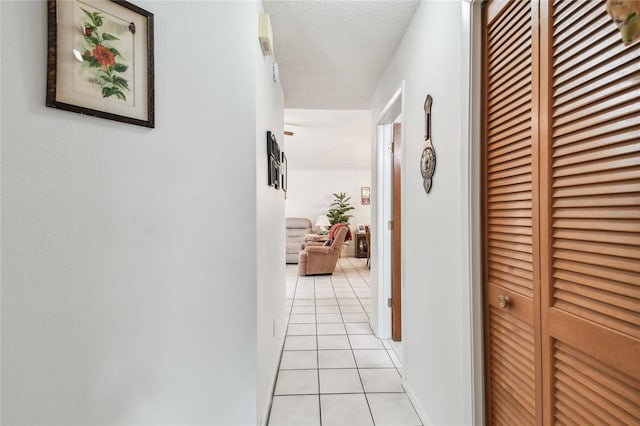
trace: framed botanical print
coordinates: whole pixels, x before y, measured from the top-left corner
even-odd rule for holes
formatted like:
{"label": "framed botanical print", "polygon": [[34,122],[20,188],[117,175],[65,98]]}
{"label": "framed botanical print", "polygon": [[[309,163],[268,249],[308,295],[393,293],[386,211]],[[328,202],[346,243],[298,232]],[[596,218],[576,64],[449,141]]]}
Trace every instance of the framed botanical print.
{"label": "framed botanical print", "polygon": [[153,128],[154,124],[154,73],[153,14],[135,5],[122,0],[48,0],[48,39],[47,106]]}

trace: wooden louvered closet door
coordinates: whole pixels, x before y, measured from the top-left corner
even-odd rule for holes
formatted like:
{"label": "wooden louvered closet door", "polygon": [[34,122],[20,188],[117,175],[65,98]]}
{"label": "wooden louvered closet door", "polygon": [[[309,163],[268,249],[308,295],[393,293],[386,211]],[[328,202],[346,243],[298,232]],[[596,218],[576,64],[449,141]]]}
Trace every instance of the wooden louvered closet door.
{"label": "wooden louvered closet door", "polygon": [[[483,133],[484,175],[484,236],[485,337],[487,424],[640,424],[640,42],[626,48],[605,9],[605,0],[533,1],[489,1],[484,7],[484,128]],[[511,302],[501,307],[497,297],[506,295]]]}
{"label": "wooden louvered closet door", "polygon": [[540,395],[535,394],[541,383],[541,372],[536,363],[540,338],[535,324],[540,320],[534,303],[539,297],[538,251],[534,223],[538,220],[537,191],[537,141],[539,137],[534,119],[537,108],[538,47],[536,34],[537,24],[536,5],[528,2],[518,1],[505,4],[501,2],[489,3],[485,10],[484,100],[485,118],[483,156],[485,185],[484,190],[484,219],[485,239],[484,243],[486,400],[488,423],[509,425],[534,424],[540,405]]}
{"label": "wooden louvered closet door", "polygon": [[542,273],[542,327],[544,362],[545,423],[580,424],[640,424],[640,43],[626,48],[606,11],[604,1],[563,1],[551,1],[541,12],[541,56],[549,70],[542,81],[541,100],[545,125],[542,135],[541,168],[545,170],[545,179],[541,181],[543,208],[541,217]]}

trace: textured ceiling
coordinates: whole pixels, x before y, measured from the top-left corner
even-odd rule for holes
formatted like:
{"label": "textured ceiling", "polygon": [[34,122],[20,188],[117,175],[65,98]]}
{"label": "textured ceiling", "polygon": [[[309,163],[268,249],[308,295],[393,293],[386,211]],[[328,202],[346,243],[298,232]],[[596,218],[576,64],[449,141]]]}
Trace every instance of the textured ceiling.
{"label": "textured ceiling", "polygon": [[371,152],[371,119],[369,110],[318,110],[284,109],[285,129],[295,132],[293,136],[285,136],[285,148],[289,169],[370,169]]}
{"label": "textured ceiling", "polygon": [[275,58],[279,65],[280,77],[285,95],[285,107],[290,108],[331,109],[369,109],[371,95],[401,40],[417,8],[419,1],[396,0],[371,0],[367,1],[351,0],[298,0],[294,1],[264,0],[265,10],[270,16],[273,31]]}

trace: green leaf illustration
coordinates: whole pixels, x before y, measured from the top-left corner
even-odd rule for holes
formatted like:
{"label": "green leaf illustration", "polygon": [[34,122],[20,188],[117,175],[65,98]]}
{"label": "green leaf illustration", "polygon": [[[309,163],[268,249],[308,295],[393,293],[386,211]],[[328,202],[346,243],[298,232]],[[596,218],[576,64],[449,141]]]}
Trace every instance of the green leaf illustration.
{"label": "green leaf illustration", "polygon": [[100,65],[96,58],[92,56],[91,55],[88,59],[84,59],[88,62],[90,68],[100,68]]}
{"label": "green leaf illustration", "polygon": [[114,70],[117,72],[122,73],[128,70],[128,66],[120,63],[116,63],[114,67]]}
{"label": "green leaf illustration", "polygon": [[94,12],[93,15],[93,22],[94,22],[96,26],[100,26],[104,23],[103,22],[101,15],[98,12]]}
{"label": "green leaf illustration", "polygon": [[115,92],[115,95],[120,99],[124,101],[126,101],[126,97],[123,92],[118,90],[118,91]]}
{"label": "green leaf illustration", "polygon": [[115,56],[119,56],[122,57],[122,56],[117,49],[110,47],[112,48],[108,48],[108,50],[110,50]]}
{"label": "green leaf illustration", "polygon": [[102,36],[103,40],[120,40],[120,39],[114,36],[107,33],[103,33]]}
{"label": "green leaf illustration", "polygon": [[112,96],[114,93],[114,88],[110,87],[103,87],[102,90],[102,95],[104,98]]}
{"label": "green leaf illustration", "polygon": [[83,8],[80,9],[93,21],[93,14],[85,9]]}
{"label": "green leaf illustration", "polygon": [[94,47],[98,45],[99,43],[98,39],[92,35],[90,36],[84,35],[83,37],[86,42],[91,46]]}
{"label": "green leaf illustration", "polygon": [[102,18],[98,12],[96,12],[92,13],[83,8],[80,9],[91,19],[91,20],[96,27],[102,26],[103,22]]}
{"label": "green leaf illustration", "polygon": [[113,76],[113,78],[112,80],[115,85],[125,89],[129,90],[127,80],[121,77],[117,76]]}

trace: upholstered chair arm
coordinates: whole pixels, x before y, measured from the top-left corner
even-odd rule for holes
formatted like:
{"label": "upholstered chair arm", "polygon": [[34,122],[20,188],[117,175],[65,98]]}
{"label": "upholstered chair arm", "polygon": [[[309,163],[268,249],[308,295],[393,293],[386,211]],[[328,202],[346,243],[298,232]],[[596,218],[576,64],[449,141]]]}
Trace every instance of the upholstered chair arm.
{"label": "upholstered chair arm", "polygon": [[324,246],[325,244],[324,242],[310,241],[306,242],[306,244],[307,247],[316,246]]}
{"label": "upholstered chair arm", "polygon": [[307,253],[319,253],[328,254],[333,252],[334,250],[332,247],[328,246],[307,246],[306,249]]}

